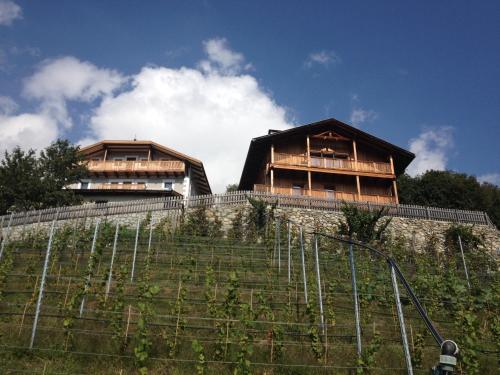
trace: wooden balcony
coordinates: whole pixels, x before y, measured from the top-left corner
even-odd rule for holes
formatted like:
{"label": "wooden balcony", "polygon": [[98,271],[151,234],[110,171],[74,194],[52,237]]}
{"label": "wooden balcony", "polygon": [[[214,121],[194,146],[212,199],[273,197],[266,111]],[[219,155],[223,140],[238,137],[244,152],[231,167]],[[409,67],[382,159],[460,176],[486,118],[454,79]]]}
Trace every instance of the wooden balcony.
{"label": "wooden balcony", "polygon": [[374,174],[392,175],[391,163],[382,162],[358,161],[344,159],[340,159],[312,156],[308,159],[307,155],[298,155],[279,153],[274,152],[274,164],[277,165],[296,166],[304,168],[316,168],[328,170],[336,170]]}
{"label": "wooden balcony", "polygon": [[179,174],[184,173],[185,167],[184,162],[175,160],[163,161],[118,161],[114,160],[110,161],[100,161],[90,160],[87,165],[89,171],[95,173],[107,175],[110,174],[118,175],[123,174],[127,175],[132,174],[154,175],[165,174]]}
{"label": "wooden balcony", "polygon": [[131,190],[135,191],[140,190],[146,190],[146,184],[116,184],[106,183],[102,183],[100,184],[91,184],[90,188],[87,190]]}
{"label": "wooden balcony", "polygon": [[362,194],[358,197],[357,193],[346,192],[325,190],[289,188],[279,187],[274,187],[272,192],[269,185],[254,184],[254,191],[265,192],[284,195],[303,196],[310,196],[314,198],[343,200],[348,201],[358,201],[380,203],[397,203],[394,196],[375,195],[367,194]]}

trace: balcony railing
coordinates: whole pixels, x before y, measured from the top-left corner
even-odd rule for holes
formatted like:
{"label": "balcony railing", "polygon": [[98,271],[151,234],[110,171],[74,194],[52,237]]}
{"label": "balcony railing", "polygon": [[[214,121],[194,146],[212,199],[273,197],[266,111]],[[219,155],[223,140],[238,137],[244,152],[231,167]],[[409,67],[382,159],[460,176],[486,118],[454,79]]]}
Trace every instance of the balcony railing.
{"label": "balcony railing", "polygon": [[396,203],[395,197],[382,195],[362,194],[358,197],[357,193],[337,191],[311,189],[280,187],[274,187],[272,192],[270,185],[254,184],[254,191],[295,196],[310,196],[316,198],[341,200],[352,201],[358,201],[380,203]]}
{"label": "balcony railing", "polygon": [[146,184],[117,184],[105,183],[101,183],[99,184],[91,184],[88,190],[135,190],[145,190],[146,188]]}
{"label": "balcony railing", "polygon": [[[339,159],[322,157],[310,156],[310,167],[329,169],[336,169],[352,171],[373,173],[392,174],[390,163],[366,161],[357,161],[345,159]],[[307,155],[297,155],[281,153],[274,153],[274,163],[276,164],[298,166],[306,167],[309,165]]]}
{"label": "balcony railing", "polygon": [[89,171],[94,172],[171,172],[184,172],[184,162],[175,160],[163,161],[118,161],[114,160],[110,161],[97,161],[93,160],[88,162],[87,166]]}

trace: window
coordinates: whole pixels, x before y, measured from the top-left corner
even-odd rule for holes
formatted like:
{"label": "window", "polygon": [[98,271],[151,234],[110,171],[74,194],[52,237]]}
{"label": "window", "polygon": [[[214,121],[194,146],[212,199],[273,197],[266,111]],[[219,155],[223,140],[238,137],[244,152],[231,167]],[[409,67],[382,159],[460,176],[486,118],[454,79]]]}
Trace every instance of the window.
{"label": "window", "polygon": [[88,189],[89,187],[89,182],[81,182],[81,184],[80,188],[83,189]]}
{"label": "window", "polygon": [[172,191],[173,187],[173,183],[172,182],[168,182],[166,180],[163,184],[164,189],[168,191]]}
{"label": "window", "polygon": [[137,157],[133,156],[127,156],[126,159],[126,161],[136,161],[137,159]]}
{"label": "window", "polygon": [[132,181],[123,181],[122,183],[125,185],[131,185],[132,183]]}
{"label": "window", "polygon": [[295,184],[292,187],[292,195],[302,195],[302,193],[303,185]]}

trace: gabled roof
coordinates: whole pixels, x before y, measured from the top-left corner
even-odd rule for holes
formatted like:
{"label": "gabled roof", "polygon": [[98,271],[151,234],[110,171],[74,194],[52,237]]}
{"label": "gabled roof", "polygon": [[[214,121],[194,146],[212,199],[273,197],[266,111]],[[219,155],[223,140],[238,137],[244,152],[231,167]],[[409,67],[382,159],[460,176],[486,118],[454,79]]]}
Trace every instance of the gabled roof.
{"label": "gabled roof", "polygon": [[94,144],[80,148],[80,152],[84,155],[89,155],[96,152],[101,151],[110,146],[114,148],[122,146],[125,148],[132,148],[151,147],[151,148],[174,157],[185,162],[192,168],[192,172],[196,175],[197,181],[200,185],[200,189],[203,194],[211,194],[211,190],[204,168],[203,163],[197,159],[157,143],[152,141],[140,140],[104,140]]}
{"label": "gabled roof", "polygon": [[266,135],[254,138],[251,141],[244,166],[239,185],[239,189],[243,190],[252,188],[252,184],[256,178],[256,174],[265,155],[271,145],[275,142],[286,139],[292,136],[333,131],[339,136],[347,137],[367,143],[375,147],[386,151],[392,155],[394,160],[394,166],[396,175],[402,174],[411,161],[415,158],[414,154],[406,150],[372,135],[338,120],[333,118],[295,127],[287,130],[279,131],[273,131]]}

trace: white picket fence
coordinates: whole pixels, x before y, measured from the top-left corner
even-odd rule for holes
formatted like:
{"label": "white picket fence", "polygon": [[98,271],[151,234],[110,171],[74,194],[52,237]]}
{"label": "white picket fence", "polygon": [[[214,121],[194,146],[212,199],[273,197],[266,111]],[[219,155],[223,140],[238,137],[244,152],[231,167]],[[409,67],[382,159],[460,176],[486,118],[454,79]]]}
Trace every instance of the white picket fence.
{"label": "white picket fence", "polygon": [[[204,206],[208,207],[220,205],[240,205],[248,202],[247,196],[258,199],[274,204],[278,207],[290,207],[329,211],[339,211],[345,203],[339,200],[297,196],[280,195],[263,192],[247,191],[237,191],[221,194],[193,196],[187,199],[182,197],[165,197],[119,202],[97,203],[91,203],[75,206],[69,206],[13,213],[6,215],[0,216],[0,228],[14,226],[58,220],[68,220],[89,217],[103,217],[126,214],[167,210],[181,210],[192,207]],[[363,209],[375,210],[384,207],[388,209],[387,215],[398,217],[415,218],[494,226],[487,214],[484,212],[398,204],[379,204],[367,202],[348,202]]]}

